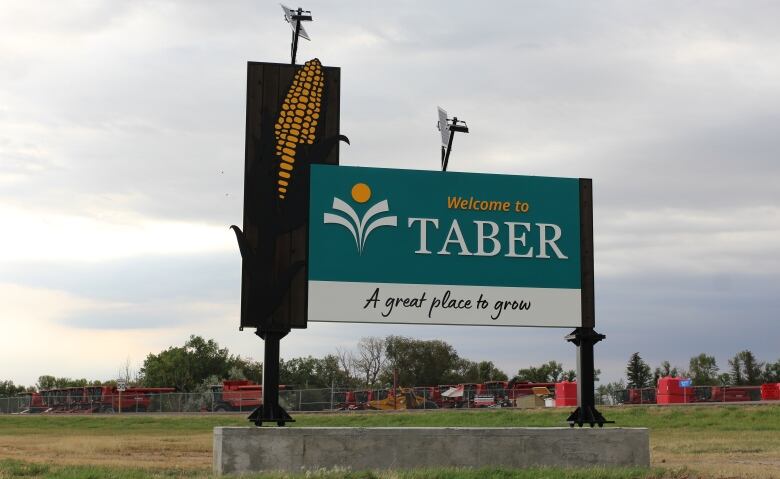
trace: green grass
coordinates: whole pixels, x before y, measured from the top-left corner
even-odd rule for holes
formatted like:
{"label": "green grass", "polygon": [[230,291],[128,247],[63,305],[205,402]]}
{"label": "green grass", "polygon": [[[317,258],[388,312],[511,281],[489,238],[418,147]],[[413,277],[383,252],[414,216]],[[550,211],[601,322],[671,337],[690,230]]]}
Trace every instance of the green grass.
{"label": "green grass", "polygon": [[86,479],[112,478],[119,479],[168,478],[183,478],[190,477],[194,478],[205,477],[202,473],[175,469],[161,470],[153,470],[91,466],[60,466],[45,464],[32,463],[14,460],[0,460],[0,478],[19,478]]}
{"label": "green grass", "polygon": [[[200,415],[124,415],[60,415],[0,416],[0,478],[168,478],[172,477],[209,478],[211,432],[215,426],[250,426],[244,414]],[[780,449],[780,404],[759,405],[664,407],[605,407],[601,411],[619,427],[646,427],[650,428],[653,464],[664,469],[485,469],[481,470],[443,469],[380,472],[319,471],[289,476],[268,474],[247,477],[278,479],[283,477],[316,479],[347,478],[401,479],[444,478],[590,479],[657,478],[691,479],[701,477],[779,477]],[[318,426],[383,427],[533,427],[564,426],[569,409],[498,410],[451,410],[400,412],[345,412],[329,414],[293,414],[296,421],[291,427]]]}
{"label": "green grass", "polygon": [[[290,427],[320,426],[371,427],[541,427],[564,426],[569,409],[521,410],[497,410],[449,410],[405,412],[346,412],[330,414],[293,414],[295,421]],[[148,434],[179,432],[208,432],[217,426],[249,426],[244,415],[211,415],[163,416],[126,414],[121,416],[77,416],[55,415],[0,416],[0,434],[46,434],[74,431],[84,434],[136,434],[140,432]],[[660,407],[614,407],[601,409],[607,419],[614,420],[616,427],[647,427],[655,431],[691,430],[730,431],[780,431],[780,405]]]}
{"label": "green grass", "polygon": [[[761,405],[757,406],[738,406],[718,407],[709,406],[691,407],[625,407],[603,408],[602,412],[607,419],[615,421],[614,427],[647,427],[654,430],[701,429],[730,431],[751,430],[769,430],[780,431],[780,405]],[[456,427],[540,427],[565,426],[568,409],[544,410],[504,410],[472,411],[460,410],[425,413],[348,414],[342,415],[311,415],[299,417],[296,426],[351,426],[356,427],[403,426]]]}
{"label": "green grass", "polygon": [[[555,468],[503,469],[499,468],[477,469],[434,468],[405,471],[394,471],[380,472],[337,470],[322,470],[290,475],[274,473],[267,474],[241,475],[242,479],[663,479],[691,478],[685,471],[668,471],[660,469],[630,468],[585,468],[577,469]],[[29,463],[10,460],[0,460],[0,478],[88,479],[110,478],[117,479],[171,478],[207,478],[212,476],[196,471],[174,470],[156,470],[91,466],[59,466]]]}
{"label": "green grass", "polygon": [[249,424],[244,416],[234,415],[208,415],[164,416],[123,414],[124,415],[54,415],[0,416],[0,434],[11,434],[48,435],[53,433],[72,432],[77,432],[81,434],[120,434],[135,435],[139,433],[150,434],[168,434],[172,432],[195,433],[211,431],[215,426],[244,426]]}

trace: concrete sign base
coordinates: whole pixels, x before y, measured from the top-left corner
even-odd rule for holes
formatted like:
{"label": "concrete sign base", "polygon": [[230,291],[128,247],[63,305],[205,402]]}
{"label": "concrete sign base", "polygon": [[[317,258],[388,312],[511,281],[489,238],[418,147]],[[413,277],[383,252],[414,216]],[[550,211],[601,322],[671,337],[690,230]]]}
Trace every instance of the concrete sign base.
{"label": "concrete sign base", "polygon": [[650,466],[649,431],[643,428],[470,428],[396,427],[377,428],[321,427],[259,428],[251,427],[217,427],[214,431],[213,466],[215,474],[230,474],[269,471],[299,472],[324,468],[345,470],[408,469],[428,467],[498,467],[519,468],[535,466],[581,467],[586,466]]}

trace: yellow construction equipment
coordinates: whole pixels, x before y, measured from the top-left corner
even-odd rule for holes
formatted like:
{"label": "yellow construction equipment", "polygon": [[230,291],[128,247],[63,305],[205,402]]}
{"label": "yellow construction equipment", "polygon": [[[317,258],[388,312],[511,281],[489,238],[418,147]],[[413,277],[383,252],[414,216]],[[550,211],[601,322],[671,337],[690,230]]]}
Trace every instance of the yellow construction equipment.
{"label": "yellow construction equipment", "polygon": [[399,388],[395,393],[391,392],[386,399],[368,401],[366,405],[368,409],[383,410],[425,409],[433,409],[437,408],[436,404],[430,401],[426,401],[424,397],[416,395],[412,388]]}

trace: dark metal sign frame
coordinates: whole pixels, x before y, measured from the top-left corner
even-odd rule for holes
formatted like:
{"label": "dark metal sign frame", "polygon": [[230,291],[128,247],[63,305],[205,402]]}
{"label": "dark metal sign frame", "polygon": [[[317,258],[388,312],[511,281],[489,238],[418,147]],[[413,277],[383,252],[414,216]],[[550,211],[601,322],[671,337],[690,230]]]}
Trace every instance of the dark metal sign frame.
{"label": "dark metal sign frame", "polygon": [[588,424],[592,427],[597,424],[600,428],[606,423],[611,423],[615,421],[607,421],[595,406],[594,377],[595,371],[593,346],[607,336],[595,332],[594,258],[593,247],[593,205],[592,180],[580,178],[580,238],[581,298],[581,311],[582,325],[564,338],[577,347],[577,390],[578,408],[566,419],[570,426]]}
{"label": "dark metal sign frame", "polygon": [[279,406],[279,342],[291,329],[307,327],[307,276],[309,188],[309,170],[312,163],[338,164],[338,143],[348,139],[339,134],[340,68],[324,67],[315,58],[303,65],[249,62],[247,73],[247,95],[243,230],[233,225],[242,257],[241,328],[254,327],[265,343],[263,370],[263,404],[249,416],[256,425],[268,422],[283,425],[294,420]]}
{"label": "dark metal sign frame", "polygon": [[[339,133],[340,68],[322,67],[316,59],[301,65],[248,62],[243,230],[233,225],[242,257],[241,328],[254,327],[265,343],[263,370],[263,404],[248,417],[256,424],[275,423],[280,426],[294,420],[279,406],[279,341],[293,329],[307,327],[308,293],[307,269],[308,259],[309,172],[312,163],[338,164],[338,142],[349,140]],[[577,345],[578,407],[568,418],[569,425],[602,425],[607,422],[595,407],[593,346],[606,337],[595,332],[592,181],[580,178],[581,325],[564,339]]]}

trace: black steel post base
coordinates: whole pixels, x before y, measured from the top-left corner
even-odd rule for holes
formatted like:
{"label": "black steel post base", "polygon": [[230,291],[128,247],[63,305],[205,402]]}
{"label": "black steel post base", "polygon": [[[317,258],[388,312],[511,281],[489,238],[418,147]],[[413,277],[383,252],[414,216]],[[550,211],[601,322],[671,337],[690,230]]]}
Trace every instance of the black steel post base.
{"label": "black steel post base", "polygon": [[589,424],[592,429],[596,424],[602,428],[604,423],[614,423],[614,421],[608,421],[603,416],[595,407],[579,407],[566,419],[572,429],[576,425],[581,427],[585,424]]}
{"label": "black steel post base", "polygon": [[282,407],[277,404],[274,409],[273,407],[267,408],[263,405],[262,405],[257,408],[249,415],[247,419],[252,422],[258,427],[262,426],[264,422],[271,425],[275,422],[277,426],[283,427],[288,422],[296,422]]}
{"label": "black steel post base", "polygon": [[574,344],[577,348],[577,409],[568,417],[567,421],[572,428],[576,424],[580,427],[587,423],[592,427],[597,424],[600,428],[606,423],[611,423],[615,421],[607,421],[595,406],[594,381],[594,357],[593,350],[595,344],[606,338],[605,335],[597,333],[592,327],[578,327],[564,338]]}
{"label": "black steel post base", "polygon": [[263,381],[262,404],[249,415],[248,419],[257,426],[261,426],[265,423],[270,424],[276,423],[280,427],[285,425],[286,422],[295,422],[279,403],[280,340],[288,334],[290,330],[265,330],[259,327],[255,333],[264,340],[265,345],[263,369]]}

